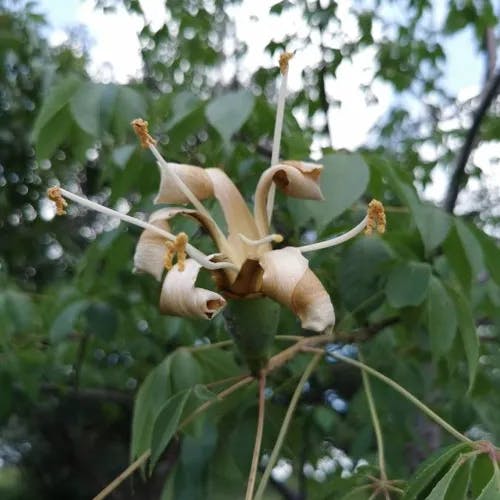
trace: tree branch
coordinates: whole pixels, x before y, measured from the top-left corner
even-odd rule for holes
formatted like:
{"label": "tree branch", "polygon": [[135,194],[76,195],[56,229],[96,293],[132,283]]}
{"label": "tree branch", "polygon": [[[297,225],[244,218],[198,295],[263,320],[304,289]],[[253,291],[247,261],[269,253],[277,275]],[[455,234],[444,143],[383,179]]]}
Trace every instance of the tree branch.
{"label": "tree branch", "polygon": [[490,106],[500,89],[500,69],[496,74],[490,79],[486,86],[482,95],[481,101],[474,115],[472,126],[467,133],[465,141],[459,155],[455,169],[450,180],[445,202],[445,210],[449,213],[453,213],[464,176],[465,172],[465,168],[470,155],[476,143],[476,139],[482,122]]}

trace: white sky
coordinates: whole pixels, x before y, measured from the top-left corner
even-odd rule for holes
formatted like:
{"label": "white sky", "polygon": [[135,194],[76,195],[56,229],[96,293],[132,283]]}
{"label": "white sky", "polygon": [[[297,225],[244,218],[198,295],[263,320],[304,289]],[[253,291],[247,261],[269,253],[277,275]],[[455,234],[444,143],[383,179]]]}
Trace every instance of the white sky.
{"label": "white sky", "polygon": [[[139,75],[141,63],[137,33],[142,27],[142,20],[121,9],[111,15],[94,11],[94,0],[38,0],[52,25],[51,39],[55,44],[64,40],[66,29],[79,24],[85,26],[93,42],[90,51],[91,61],[90,72],[101,80],[113,79],[119,82],[126,82],[130,77]],[[357,55],[352,62],[343,62],[338,70],[336,79],[328,83],[328,96],[341,102],[340,108],[331,110],[328,117],[332,135],[331,140],[334,148],[356,149],[366,141],[369,131],[390,105],[393,94],[389,85],[381,82],[375,84],[371,89],[378,100],[378,104],[367,106],[358,85],[370,82],[373,72],[373,52],[369,49]],[[244,65],[251,71],[259,67],[268,67],[275,63],[263,50],[271,38],[279,42],[286,33],[298,33],[305,28],[303,20],[294,11],[278,16],[267,14],[276,0],[242,0],[242,5],[231,7],[229,13],[235,19],[236,36],[248,45],[248,51]],[[450,91],[469,96],[477,93],[483,74],[483,60],[477,53],[477,46],[471,31],[464,30],[446,41],[447,60],[445,82]],[[320,58],[313,48],[290,47],[300,49],[290,66],[289,84],[292,91],[301,87],[300,74],[307,63],[312,64]],[[166,18],[164,6],[165,0],[140,0],[146,15],[154,30],[160,28]],[[355,19],[348,13],[353,0],[340,0],[338,10],[343,30],[355,40],[357,29]],[[446,175],[436,171],[436,183],[425,195],[437,200],[443,199]],[[435,0],[436,23],[440,23],[446,0]],[[482,154],[485,171],[497,171],[497,165],[490,165],[490,156]],[[257,32],[263,36],[254,36]],[[493,181],[499,177],[495,175]]]}

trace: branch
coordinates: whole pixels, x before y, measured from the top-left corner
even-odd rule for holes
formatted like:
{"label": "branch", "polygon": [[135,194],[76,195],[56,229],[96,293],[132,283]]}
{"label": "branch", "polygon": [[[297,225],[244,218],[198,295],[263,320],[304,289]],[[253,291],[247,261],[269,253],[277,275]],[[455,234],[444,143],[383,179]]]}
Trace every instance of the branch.
{"label": "branch", "polygon": [[481,124],[490,106],[500,89],[500,69],[488,82],[482,94],[481,101],[474,115],[472,126],[467,133],[465,141],[459,155],[455,169],[450,180],[445,202],[445,208],[448,213],[453,213],[464,175],[466,165],[472,151],[476,144],[477,135]]}

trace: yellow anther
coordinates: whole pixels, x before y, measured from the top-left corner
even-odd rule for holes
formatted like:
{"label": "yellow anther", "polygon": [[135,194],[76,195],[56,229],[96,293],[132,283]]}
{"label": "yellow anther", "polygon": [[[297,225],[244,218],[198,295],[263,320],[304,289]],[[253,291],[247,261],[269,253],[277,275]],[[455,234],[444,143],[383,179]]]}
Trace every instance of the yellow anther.
{"label": "yellow anther", "polygon": [[386,228],[386,218],[384,209],[383,204],[379,201],[374,199],[369,203],[367,213],[368,219],[365,230],[365,234],[372,234],[373,230],[377,230],[378,233],[383,234]]}
{"label": "yellow anther", "polygon": [[175,243],[177,254],[177,263],[180,271],[184,271],[185,267],[186,255],[186,246],[188,241],[188,237],[186,233],[182,232],[177,235]]}
{"label": "yellow anther", "polygon": [[64,199],[62,195],[59,187],[52,187],[47,190],[47,194],[50,200],[54,202],[56,206],[56,215],[62,215],[66,214],[65,207],[67,207],[67,203],[65,199]]}
{"label": "yellow anther", "polygon": [[173,266],[173,260],[175,253],[175,245],[172,241],[167,241],[166,244],[166,250],[164,258],[164,266],[166,270],[170,270]]}
{"label": "yellow anther", "polygon": [[148,122],[140,118],[132,120],[131,124],[136,134],[139,138],[142,147],[147,148],[155,145],[157,141],[149,134],[148,129]]}
{"label": "yellow anther", "polygon": [[289,52],[285,52],[280,55],[279,62],[280,70],[282,74],[283,74],[287,73],[290,59],[292,58],[294,54]]}
{"label": "yellow anther", "polygon": [[173,266],[173,260],[175,255],[177,255],[177,262],[179,271],[184,271],[185,267],[185,262],[187,257],[186,248],[188,241],[188,237],[185,232],[180,232],[176,237],[175,241],[166,241],[166,250],[164,258],[164,265],[165,269],[170,270]]}

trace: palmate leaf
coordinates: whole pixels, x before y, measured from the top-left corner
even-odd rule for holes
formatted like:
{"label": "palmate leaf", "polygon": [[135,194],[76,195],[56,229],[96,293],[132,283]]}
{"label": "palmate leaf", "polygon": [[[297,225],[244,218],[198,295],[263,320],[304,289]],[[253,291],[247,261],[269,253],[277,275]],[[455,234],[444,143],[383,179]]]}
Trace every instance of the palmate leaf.
{"label": "palmate leaf", "polygon": [[404,496],[404,500],[416,500],[420,498],[425,498],[424,495],[442,474],[444,469],[455,460],[458,455],[462,453],[470,450],[470,446],[465,443],[460,443],[448,447],[437,452],[420,465],[413,478],[409,483]]}

